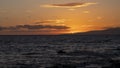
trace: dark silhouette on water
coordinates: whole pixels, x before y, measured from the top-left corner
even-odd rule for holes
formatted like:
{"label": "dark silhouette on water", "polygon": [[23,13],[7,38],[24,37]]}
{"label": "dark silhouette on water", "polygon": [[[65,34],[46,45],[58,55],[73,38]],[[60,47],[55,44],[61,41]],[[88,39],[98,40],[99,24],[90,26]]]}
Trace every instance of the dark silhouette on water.
{"label": "dark silhouette on water", "polygon": [[58,54],[66,54],[66,52],[62,50],[57,51]]}

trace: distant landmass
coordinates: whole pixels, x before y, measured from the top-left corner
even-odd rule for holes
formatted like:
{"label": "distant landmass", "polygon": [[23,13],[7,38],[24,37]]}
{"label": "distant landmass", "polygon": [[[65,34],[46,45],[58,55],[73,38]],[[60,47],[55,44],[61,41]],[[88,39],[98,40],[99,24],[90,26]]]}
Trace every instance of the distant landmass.
{"label": "distant landmass", "polygon": [[[80,33],[81,32],[75,33],[72,34],[73,35],[120,35],[120,27],[116,27],[114,28],[110,28],[103,30],[99,30],[91,31]],[[71,35],[71,34],[70,34],[70,35]]]}

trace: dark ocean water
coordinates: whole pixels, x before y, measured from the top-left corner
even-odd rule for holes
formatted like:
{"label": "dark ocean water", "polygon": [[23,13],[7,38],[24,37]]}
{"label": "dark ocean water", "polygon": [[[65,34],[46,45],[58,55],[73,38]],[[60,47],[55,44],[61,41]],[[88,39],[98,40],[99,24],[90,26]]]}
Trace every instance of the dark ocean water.
{"label": "dark ocean water", "polygon": [[87,36],[83,35],[68,35],[50,36],[39,36],[35,35],[37,36],[0,36],[0,68],[120,68],[120,35],[91,35]]}

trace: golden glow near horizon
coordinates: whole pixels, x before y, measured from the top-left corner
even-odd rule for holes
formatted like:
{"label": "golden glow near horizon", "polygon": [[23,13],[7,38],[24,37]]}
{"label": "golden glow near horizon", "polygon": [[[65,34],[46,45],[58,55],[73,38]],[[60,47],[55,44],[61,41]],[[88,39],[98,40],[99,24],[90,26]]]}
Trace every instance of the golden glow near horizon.
{"label": "golden glow near horizon", "polygon": [[99,30],[107,28],[116,27],[120,27],[120,9],[118,8],[120,1],[118,0],[79,0],[40,0],[0,0],[0,35],[4,35],[9,34],[7,35],[21,34],[25,35],[32,34],[60,34],[69,33],[84,32],[94,30]]}

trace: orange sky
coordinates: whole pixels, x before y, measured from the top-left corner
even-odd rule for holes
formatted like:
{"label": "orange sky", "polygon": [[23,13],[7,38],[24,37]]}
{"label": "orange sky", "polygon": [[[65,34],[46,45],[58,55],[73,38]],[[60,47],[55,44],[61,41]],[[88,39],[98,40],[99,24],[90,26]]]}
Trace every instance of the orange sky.
{"label": "orange sky", "polygon": [[46,35],[53,34],[60,34],[67,33],[84,32],[94,30],[99,30],[112,27],[120,27],[120,9],[118,8],[120,1],[118,0],[41,0],[43,1],[39,0],[0,0],[0,35],[23,35],[42,34],[48,34]]}

